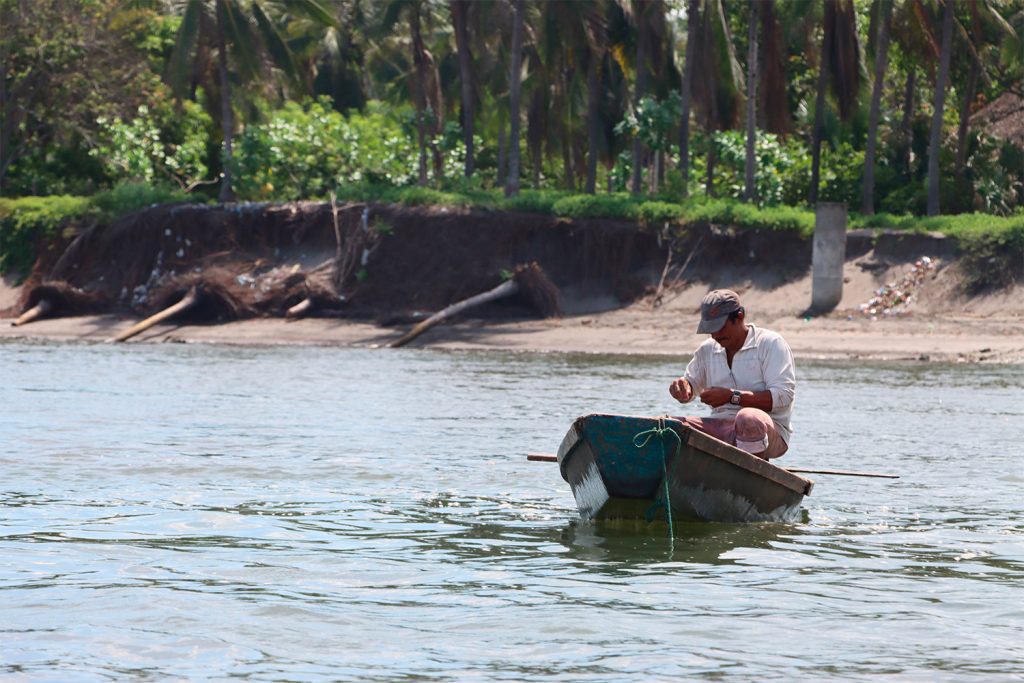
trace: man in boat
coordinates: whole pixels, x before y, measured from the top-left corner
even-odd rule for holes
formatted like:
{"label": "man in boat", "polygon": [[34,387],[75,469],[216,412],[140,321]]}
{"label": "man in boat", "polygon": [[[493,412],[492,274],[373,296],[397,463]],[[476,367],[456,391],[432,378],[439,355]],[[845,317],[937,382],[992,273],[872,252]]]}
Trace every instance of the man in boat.
{"label": "man in boat", "polygon": [[764,459],[779,457],[787,451],[791,432],[791,417],[795,392],[795,367],[791,349],[781,335],[746,322],[744,309],[734,291],[722,289],[709,292],[703,299],[697,333],[711,335],[696,350],[683,375],[670,384],[670,395],[684,404],[696,397],[713,409],[710,417],[686,417],[678,418],[692,427]]}

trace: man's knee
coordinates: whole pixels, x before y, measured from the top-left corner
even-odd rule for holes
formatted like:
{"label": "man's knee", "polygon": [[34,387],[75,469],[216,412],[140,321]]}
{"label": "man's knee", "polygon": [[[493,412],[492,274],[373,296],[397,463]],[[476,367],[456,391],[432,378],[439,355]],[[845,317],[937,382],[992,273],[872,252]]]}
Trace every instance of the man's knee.
{"label": "man's knee", "polygon": [[743,408],[737,414],[735,422],[735,432],[736,446],[742,450],[755,455],[760,455],[767,450],[769,442],[770,417],[764,411],[754,408]]}

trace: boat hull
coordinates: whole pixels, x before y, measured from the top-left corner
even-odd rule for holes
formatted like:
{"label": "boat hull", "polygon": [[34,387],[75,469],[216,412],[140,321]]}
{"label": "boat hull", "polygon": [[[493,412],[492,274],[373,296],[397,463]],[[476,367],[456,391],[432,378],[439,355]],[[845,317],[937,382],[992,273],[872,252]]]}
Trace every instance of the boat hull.
{"label": "boat hull", "polygon": [[791,521],[797,517],[801,501],[812,490],[813,482],[691,428],[681,421],[669,418],[593,414],[578,418],[564,438],[557,455],[562,476],[570,484],[581,515],[586,519],[666,519],[666,510],[671,507],[673,519],[728,522]]}

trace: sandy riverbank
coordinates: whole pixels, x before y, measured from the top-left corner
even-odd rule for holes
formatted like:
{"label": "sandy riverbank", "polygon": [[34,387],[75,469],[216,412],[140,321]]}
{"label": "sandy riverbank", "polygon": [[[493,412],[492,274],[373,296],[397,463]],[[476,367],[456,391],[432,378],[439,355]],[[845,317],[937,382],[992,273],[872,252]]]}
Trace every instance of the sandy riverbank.
{"label": "sandy riverbank", "polygon": [[[837,315],[809,319],[787,314],[763,316],[752,310],[751,321],[783,333],[799,358],[899,360],[907,361],[1024,363],[1024,318],[985,316],[913,316],[872,320],[860,317]],[[608,312],[549,320],[494,321],[469,319],[429,330],[409,348],[476,349],[546,352],[579,352],[621,354],[686,355],[704,338],[694,334],[698,318],[696,313],[660,309],[654,312],[643,303]],[[155,343],[178,342],[252,345],[303,344],[380,347],[397,338],[404,329],[347,320],[311,319],[289,322],[278,319],[259,319],[212,325],[157,326],[127,343]],[[0,340],[43,340],[82,343],[100,343],[133,324],[134,320],[106,315],[43,320],[21,327],[12,327],[7,320],[0,322]]]}
{"label": "sandy riverbank", "polygon": [[[528,214],[460,215],[389,209],[394,231],[375,253],[368,280],[360,285],[350,312],[361,310],[363,317],[308,319],[289,323],[280,318],[259,318],[219,324],[162,325],[151,329],[127,343],[191,342],[252,345],[311,344],[381,347],[398,338],[408,327],[376,324],[370,320],[434,310],[493,286],[496,273],[512,264],[537,259],[561,288],[564,318],[531,320],[529,306],[485,307],[424,334],[410,346],[422,348],[687,355],[704,339],[695,334],[701,297],[710,289],[725,287],[739,291],[750,321],[784,334],[798,357],[949,362],[1024,363],[1024,285],[982,293],[966,293],[953,251],[941,236],[894,234],[861,236],[848,242],[842,300],[828,316],[807,317],[812,285],[808,245],[778,233],[705,231],[685,253],[699,257],[682,265],[655,307],[651,303],[664,263],[664,248],[633,226],[565,223]],[[240,269],[258,256],[272,265],[322,262],[334,253],[333,231],[327,231],[323,207],[295,205],[250,212],[236,239],[262,225],[267,245],[250,245],[250,252],[195,252],[179,265],[196,271],[228,253],[242,259]],[[161,268],[142,258],[159,245],[127,257],[119,244],[87,242],[69,267],[74,286],[135,292],[138,282],[154,281]],[[18,328],[0,319],[0,341],[14,339],[99,343],[130,327],[137,319],[110,314],[40,320]],[[197,239],[236,215],[230,212],[193,209],[187,222],[159,214],[179,231],[191,225]],[[147,213],[113,232],[119,235],[128,228],[175,246],[182,237],[168,228],[154,231]],[[9,277],[0,280],[0,315],[16,316],[24,290]],[[898,304],[876,304],[879,289],[898,292]]]}

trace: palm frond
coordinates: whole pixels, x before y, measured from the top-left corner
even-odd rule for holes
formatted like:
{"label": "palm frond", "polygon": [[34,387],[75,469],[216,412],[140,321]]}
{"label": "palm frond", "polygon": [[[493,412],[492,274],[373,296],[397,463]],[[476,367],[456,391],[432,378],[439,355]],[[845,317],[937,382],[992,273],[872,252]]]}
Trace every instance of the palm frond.
{"label": "palm frond", "polygon": [[223,31],[234,56],[243,80],[249,80],[254,78],[260,73],[260,63],[257,42],[249,29],[248,18],[236,0],[217,0],[223,1],[225,6]]}
{"label": "palm frond", "polygon": [[259,2],[252,3],[252,10],[264,44],[273,61],[285,74],[289,78],[298,84],[301,80],[300,71],[295,61],[294,55],[275,25],[266,15]]}
{"label": "palm frond", "polygon": [[201,16],[204,9],[204,3],[200,0],[189,0],[186,5],[184,15],[177,34],[168,69],[168,79],[175,97],[180,100],[184,97],[192,70],[192,62],[191,57],[197,43]]}

